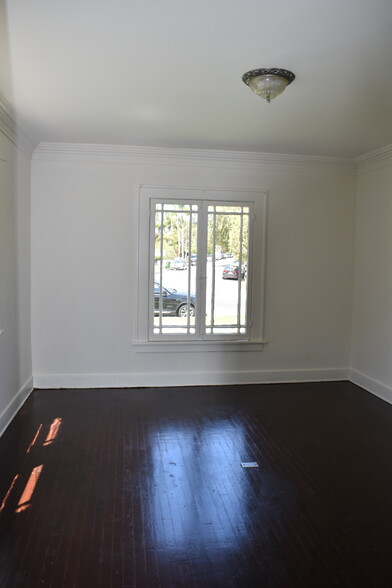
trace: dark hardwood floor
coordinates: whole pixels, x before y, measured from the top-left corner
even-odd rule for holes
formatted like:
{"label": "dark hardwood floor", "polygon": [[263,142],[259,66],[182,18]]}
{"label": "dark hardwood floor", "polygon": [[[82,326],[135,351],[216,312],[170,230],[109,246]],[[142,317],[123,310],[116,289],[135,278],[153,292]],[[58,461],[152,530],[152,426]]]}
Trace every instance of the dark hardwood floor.
{"label": "dark hardwood floor", "polygon": [[[0,587],[48,587],[56,588],[177,587],[391,587],[392,579],[392,406],[348,382],[119,390],[35,390],[0,440]],[[245,461],[258,461],[260,469],[243,469],[240,464]]]}

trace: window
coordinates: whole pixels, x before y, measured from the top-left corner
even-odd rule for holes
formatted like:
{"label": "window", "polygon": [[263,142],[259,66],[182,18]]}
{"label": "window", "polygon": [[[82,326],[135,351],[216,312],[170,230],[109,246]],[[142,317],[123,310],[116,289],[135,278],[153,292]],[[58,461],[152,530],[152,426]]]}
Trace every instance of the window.
{"label": "window", "polygon": [[144,186],[140,188],[139,247],[139,267],[138,340],[148,342],[243,342],[262,341],[262,322],[264,263],[263,229],[265,222],[266,194],[261,192],[238,192],[227,190],[206,190],[150,187]]}

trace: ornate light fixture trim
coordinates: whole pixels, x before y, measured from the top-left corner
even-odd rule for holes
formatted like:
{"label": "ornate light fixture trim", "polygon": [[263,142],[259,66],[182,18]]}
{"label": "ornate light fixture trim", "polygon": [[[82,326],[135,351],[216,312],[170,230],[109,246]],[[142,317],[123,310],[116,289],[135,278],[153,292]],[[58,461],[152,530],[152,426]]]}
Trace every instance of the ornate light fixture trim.
{"label": "ornate light fixture trim", "polygon": [[290,84],[295,78],[295,74],[288,70],[276,68],[262,68],[246,72],[242,77],[243,82],[249,86],[253,92],[269,101],[283,92],[286,86]]}

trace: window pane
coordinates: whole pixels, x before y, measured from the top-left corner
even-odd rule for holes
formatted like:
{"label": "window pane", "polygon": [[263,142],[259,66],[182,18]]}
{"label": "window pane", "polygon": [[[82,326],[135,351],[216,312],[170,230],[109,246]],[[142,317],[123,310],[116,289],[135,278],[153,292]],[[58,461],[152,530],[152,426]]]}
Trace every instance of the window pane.
{"label": "window pane", "polygon": [[247,280],[247,271],[249,228],[249,207],[235,206],[210,206],[208,212],[208,225],[207,248],[211,261],[207,266],[206,315],[206,334],[246,334]]}
{"label": "window pane", "polygon": [[163,207],[165,211],[183,212],[185,211],[189,212],[190,208],[190,205],[188,204],[164,203]]}
{"label": "window pane", "polygon": [[215,207],[216,212],[221,213],[225,212],[228,213],[240,213],[243,211],[243,207],[237,206],[223,206],[219,205]]}
{"label": "window pane", "polygon": [[157,203],[155,207],[154,290],[154,307],[153,330],[154,334],[194,334],[196,308],[195,285],[197,257],[197,237],[198,207],[194,205],[164,203],[163,206]]}

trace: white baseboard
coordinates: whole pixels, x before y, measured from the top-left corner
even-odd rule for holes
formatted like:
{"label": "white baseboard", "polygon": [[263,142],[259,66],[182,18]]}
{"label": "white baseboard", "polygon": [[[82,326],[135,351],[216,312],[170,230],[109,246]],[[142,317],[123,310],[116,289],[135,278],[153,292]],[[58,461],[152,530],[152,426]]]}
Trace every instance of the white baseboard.
{"label": "white baseboard", "polygon": [[22,386],[5,408],[0,415],[0,436],[2,435],[18,411],[27,399],[33,389],[33,377],[31,376]]}
{"label": "white baseboard", "polygon": [[190,386],[271,383],[300,382],[325,381],[348,380],[349,373],[347,369],[338,368],[334,369],[292,370],[285,370],[214,372],[197,372],[155,373],[151,372],[141,373],[82,374],[34,374],[34,387],[47,389],[56,388],[112,388]]}
{"label": "white baseboard", "polygon": [[349,379],[354,383],[389,403],[392,404],[392,387],[389,386],[354,369],[351,369],[349,375]]}

